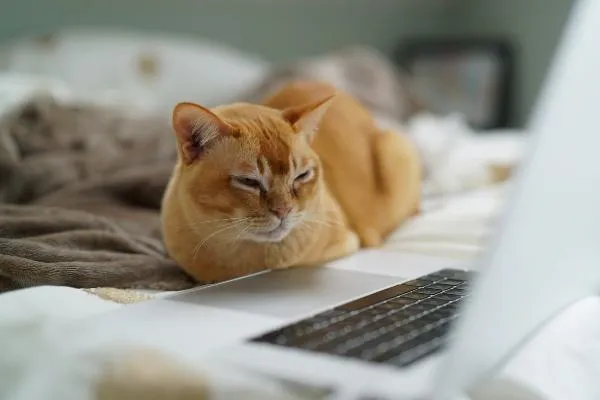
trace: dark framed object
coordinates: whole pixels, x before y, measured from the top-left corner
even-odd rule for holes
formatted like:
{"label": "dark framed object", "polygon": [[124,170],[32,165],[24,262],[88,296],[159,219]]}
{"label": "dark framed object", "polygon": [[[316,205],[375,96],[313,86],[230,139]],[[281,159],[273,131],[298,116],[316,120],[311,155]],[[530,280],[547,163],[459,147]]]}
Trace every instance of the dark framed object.
{"label": "dark framed object", "polygon": [[512,94],[514,67],[514,49],[507,40],[490,38],[492,39],[418,39],[406,41],[397,48],[395,55],[396,61],[403,70],[411,76],[415,92],[425,109],[443,115],[456,112],[462,114],[467,122],[475,129],[484,130],[507,127],[510,122],[510,103]]}

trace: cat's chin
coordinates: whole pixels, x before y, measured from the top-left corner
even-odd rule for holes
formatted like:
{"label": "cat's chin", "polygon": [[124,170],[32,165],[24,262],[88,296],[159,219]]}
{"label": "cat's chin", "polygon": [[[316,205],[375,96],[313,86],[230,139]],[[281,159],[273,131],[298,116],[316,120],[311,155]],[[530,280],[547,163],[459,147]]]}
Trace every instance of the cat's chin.
{"label": "cat's chin", "polygon": [[280,242],[286,238],[292,231],[292,227],[286,226],[280,226],[275,229],[267,232],[253,232],[248,234],[248,239],[255,242],[262,243],[275,243]]}

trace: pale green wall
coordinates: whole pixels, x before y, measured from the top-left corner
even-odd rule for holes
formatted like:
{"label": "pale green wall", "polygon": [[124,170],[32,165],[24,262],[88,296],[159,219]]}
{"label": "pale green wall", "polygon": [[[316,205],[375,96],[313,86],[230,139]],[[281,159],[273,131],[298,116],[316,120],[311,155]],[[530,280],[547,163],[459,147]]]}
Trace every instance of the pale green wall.
{"label": "pale green wall", "polygon": [[562,28],[573,0],[88,0],[0,0],[0,40],[35,33],[44,33],[62,26],[107,26],[189,34],[216,39],[250,52],[255,52],[272,61],[283,61],[337,48],[347,44],[359,43],[371,45],[389,55],[402,38],[421,35],[436,36],[449,34],[474,36],[495,34],[507,35],[519,44],[517,79],[513,107],[513,123],[518,124],[524,122],[536,97]]}
{"label": "pale green wall", "polygon": [[486,35],[506,35],[516,43],[517,49],[516,91],[513,106],[513,124],[521,125],[526,121],[544,78],[570,10],[574,0],[466,0],[460,5],[461,9],[456,12],[451,31],[457,34],[467,34],[471,36]]}
{"label": "pale green wall", "polygon": [[390,52],[401,36],[440,32],[444,23],[445,4],[453,0],[89,0],[0,0],[0,39],[34,33],[47,32],[64,25],[97,26],[111,26],[168,32],[185,33],[216,39],[248,51],[256,52],[272,61],[280,61],[328,50],[347,44],[360,43],[371,45],[385,52]]}

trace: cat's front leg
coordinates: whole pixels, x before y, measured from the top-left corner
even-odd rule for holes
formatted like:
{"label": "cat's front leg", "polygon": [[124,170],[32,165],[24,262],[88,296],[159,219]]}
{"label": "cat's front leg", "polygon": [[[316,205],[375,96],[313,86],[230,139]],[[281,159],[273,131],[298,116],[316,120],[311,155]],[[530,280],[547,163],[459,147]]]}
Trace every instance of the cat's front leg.
{"label": "cat's front leg", "polygon": [[359,250],[361,245],[359,236],[354,232],[350,230],[346,230],[342,236],[336,239],[336,241],[326,248],[323,254],[323,258],[328,260],[332,260],[348,256],[355,253]]}
{"label": "cat's front leg", "polygon": [[383,243],[384,239],[380,233],[376,229],[368,227],[360,227],[360,229],[357,233],[362,246],[367,248],[378,247]]}
{"label": "cat's front leg", "polygon": [[323,266],[324,263],[345,257],[355,253],[360,249],[360,237],[353,231],[344,229],[343,231],[337,231],[334,237],[332,237],[330,241],[320,252],[318,251],[308,255],[304,261],[295,266],[297,267],[312,267]]}

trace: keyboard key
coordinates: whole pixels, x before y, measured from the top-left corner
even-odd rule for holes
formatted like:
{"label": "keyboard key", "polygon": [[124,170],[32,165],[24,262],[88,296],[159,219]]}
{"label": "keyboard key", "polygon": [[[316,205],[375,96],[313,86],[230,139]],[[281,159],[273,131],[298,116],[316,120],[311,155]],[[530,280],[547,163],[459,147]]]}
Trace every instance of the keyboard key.
{"label": "keyboard key", "polygon": [[460,280],[446,280],[442,282],[445,285],[451,285],[456,286],[460,285],[464,283],[464,281]]}
{"label": "keyboard key", "polygon": [[438,338],[433,340],[420,346],[401,353],[400,355],[386,361],[386,363],[394,365],[400,367],[407,367],[417,361],[442,349],[445,343],[444,339]]}
{"label": "keyboard key", "polygon": [[387,302],[382,304],[392,304],[401,308],[404,307],[408,306],[419,300],[416,299],[408,298],[404,296],[402,296],[390,300]]}
{"label": "keyboard key", "polygon": [[432,284],[436,282],[437,280],[436,278],[426,277],[427,276],[410,281],[403,283],[407,285],[415,287],[424,287]]}
{"label": "keyboard key", "polygon": [[442,338],[448,332],[448,324],[444,323],[417,336],[407,341],[402,338],[395,339],[387,343],[387,347],[385,351],[382,351],[372,359],[374,361],[383,362],[397,357],[406,352],[411,351],[419,346],[430,342],[438,338]]}
{"label": "keyboard key", "polygon": [[432,309],[432,307],[427,305],[420,302],[411,305],[402,310],[405,313],[409,315],[417,315]]}
{"label": "keyboard key", "polygon": [[450,294],[446,292],[444,292],[442,293],[438,295],[440,296],[436,296],[438,300],[440,300],[446,302],[452,302],[458,300],[463,296],[460,295]]}
{"label": "keyboard key", "polygon": [[403,298],[415,300],[421,300],[426,298],[430,296],[423,294],[414,292],[410,292],[402,296]]}
{"label": "keyboard key", "polygon": [[427,289],[435,289],[441,291],[445,291],[454,288],[454,286],[452,285],[448,285],[444,284],[444,281],[441,281],[427,287]]}
{"label": "keyboard key", "polygon": [[388,311],[392,311],[399,310],[415,302],[415,300],[401,298],[397,298],[377,305],[373,308],[382,312],[387,313]]}
{"label": "keyboard key", "polygon": [[468,289],[466,286],[462,285],[454,288],[453,288],[446,292],[448,294],[462,296],[464,296],[468,294]]}
{"label": "keyboard key", "polygon": [[424,294],[430,296],[441,292],[446,289],[438,289],[430,287],[423,287],[425,288],[420,288],[415,290],[415,293]]}
{"label": "keyboard key", "polygon": [[415,289],[415,287],[401,284],[366,296],[335,308],[335,310],[348,311],[357,311],[362,309],[382,302],[411,291]]}

